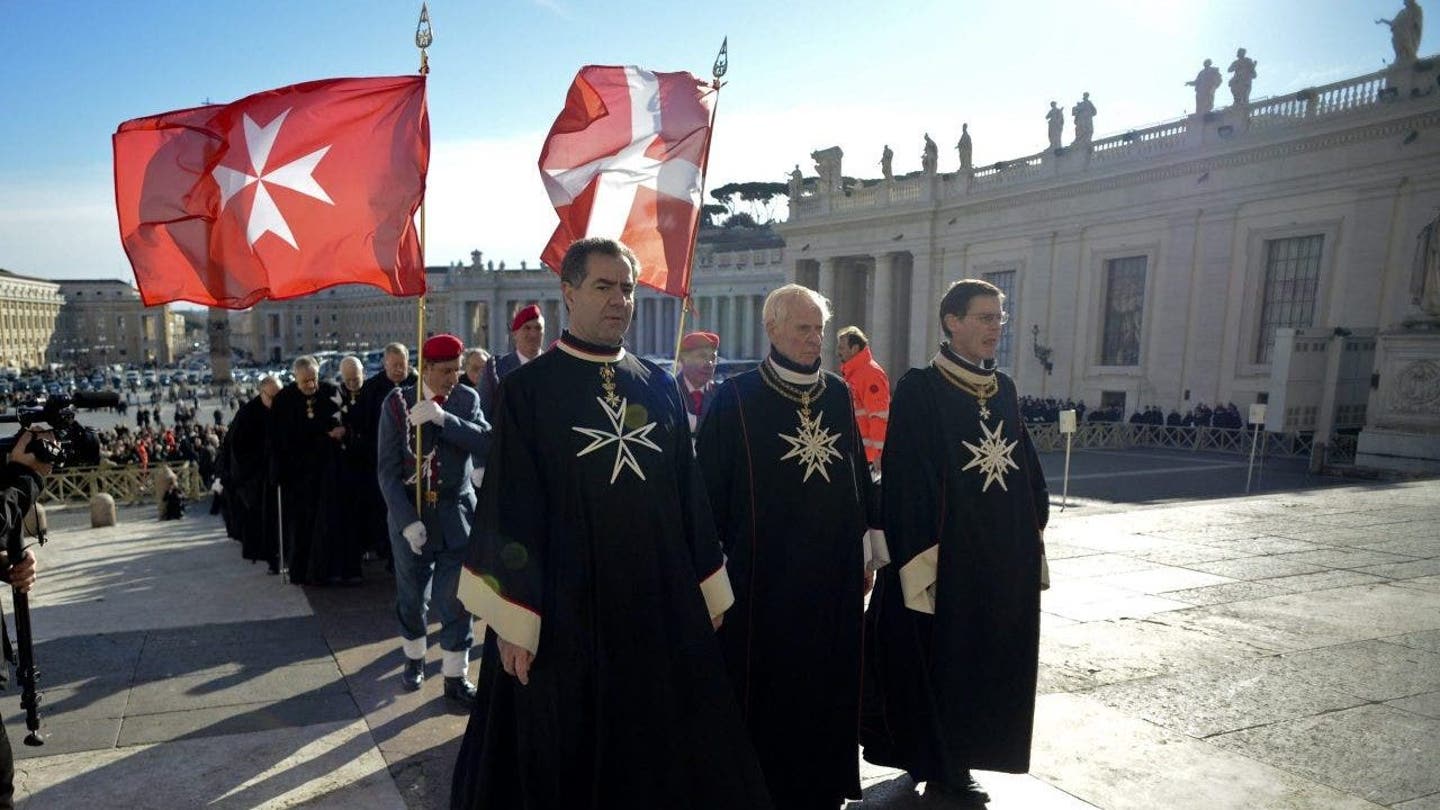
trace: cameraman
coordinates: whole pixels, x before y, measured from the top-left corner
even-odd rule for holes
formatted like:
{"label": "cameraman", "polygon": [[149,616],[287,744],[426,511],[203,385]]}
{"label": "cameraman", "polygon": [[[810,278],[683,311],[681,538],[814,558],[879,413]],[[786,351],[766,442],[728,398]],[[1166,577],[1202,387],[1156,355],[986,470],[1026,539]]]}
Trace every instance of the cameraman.
{"label": "cameraman", "polygon": [[[0,577],[22,592],[28,592],[35,581],[35,558],[33,550],[27,549],[22,559],[13,565],[8,558],[7,549],[12,545],[18,546],[24,518],[41,493],[44,477],[50,473],[52,465],[38,460],[28,448],[33,435],[28,429],[19,435],[0,472],[0,541]],[[0,810],[13,808],[14,778],[13,754],[5,729],[0,725]],[[8,632],[0,621],[0,635],[4,635],[4,647],[9,650]]]}

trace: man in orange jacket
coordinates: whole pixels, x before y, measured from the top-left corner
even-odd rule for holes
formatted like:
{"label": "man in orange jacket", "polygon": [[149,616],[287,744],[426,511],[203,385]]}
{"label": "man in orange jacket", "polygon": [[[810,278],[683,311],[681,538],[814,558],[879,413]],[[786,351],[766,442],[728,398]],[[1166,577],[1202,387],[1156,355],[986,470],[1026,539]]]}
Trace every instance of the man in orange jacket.
{"label": "man in orange jacket", "polygon": [[889,417],[890,387],[887,374],[874,359],[865,334],[857,326],[847,326],[837,333],[837,352],[841,362],[841,372],[850,389],[859,431],[867,458],[873,470],[879,471]]}

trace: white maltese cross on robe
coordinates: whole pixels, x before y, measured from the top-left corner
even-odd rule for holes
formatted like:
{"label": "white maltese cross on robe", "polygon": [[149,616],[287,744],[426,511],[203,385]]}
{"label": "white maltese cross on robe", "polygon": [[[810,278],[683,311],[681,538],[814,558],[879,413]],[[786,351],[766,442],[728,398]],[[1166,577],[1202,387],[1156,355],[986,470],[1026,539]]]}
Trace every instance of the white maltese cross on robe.
{"label": "white maltese cross on robe", "polygon": [[584,427],[573,426],[571,430],[591,438],[591,443],[577,453],[577,459],[614,443],[617,449],[609,483],[614,484],[623,468],[630,468],[642,481],[646,479],[632,448],[632,444],[659,452],[661,448],[650,439],[649,434],[658,424],[653,421],[630,430],[626,429],[625,422],[628,400],[623,398],[612,408],[603,397],[595,397],[611,424],[611,431]]}
{"label": "white maltese cross on robe", "polygon": [[1013,451],[1018,442],[1005,442],[1002,433],[1004,424],[1001,420],[993,432],[982,420],[981,425],[984,438],[978,446],[962,440],[963,445],[972,452],[972,459],[963,467],[962,471],[978,467],[985,479],[982,488],[982,494],[994,483],[999,483],[1003,491],[1008,491],[1005,481],[1007,469],[1019,469],[1012,458]]}

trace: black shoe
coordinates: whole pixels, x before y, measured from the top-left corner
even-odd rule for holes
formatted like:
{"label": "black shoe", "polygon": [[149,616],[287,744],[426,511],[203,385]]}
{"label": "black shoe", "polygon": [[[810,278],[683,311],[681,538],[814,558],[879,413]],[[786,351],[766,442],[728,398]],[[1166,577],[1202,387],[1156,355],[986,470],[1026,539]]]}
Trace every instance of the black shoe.
{"label": "black shoe", "polygon": [[402,683],[407,691],[420,691],[424,678],[424,659],[413,659],[407,658],[404,670],[402,674]]}
{"label": "black shoe", "polygon": [[476,686],[461,676],[445,676],[444,693],[447,698],[455,701],[468,708],[474,705],[477,693]]}
{"label": "black shoe", "polygon": [[927,784],[924,796],[928,800],[938,800],[963,807],[981,807],[990,801],[990,797],[968,772],[964,771],[954,783],[931,780]]}

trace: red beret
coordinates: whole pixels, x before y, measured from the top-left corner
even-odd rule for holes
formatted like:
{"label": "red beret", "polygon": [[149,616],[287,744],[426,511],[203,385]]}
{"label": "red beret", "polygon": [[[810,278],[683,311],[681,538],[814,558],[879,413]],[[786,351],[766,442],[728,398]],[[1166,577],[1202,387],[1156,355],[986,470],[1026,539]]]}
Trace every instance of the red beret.
{"label": "red beret", "polygon": [[423,345],[422,352],[422,357],[425,362],[444,362],[456,359],[463,353],[464,347],[460,339],[450,334],[440,334],[427,339]]}
{"label": "red beret", "polygon": [[512,321],[510,331],[513,332],[517,331],[528,322],[542,317],[541,310],[537,304],[530,304],[517,311]]}
{"label": "red beret", "polygon": [[720,340],[718,335],[710,332],[696,331],[683,336],[681,343],[681,352],[688,351],[695,349],[708,348],[718,351]]}

